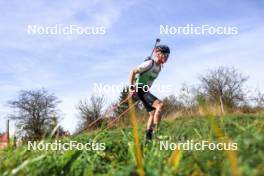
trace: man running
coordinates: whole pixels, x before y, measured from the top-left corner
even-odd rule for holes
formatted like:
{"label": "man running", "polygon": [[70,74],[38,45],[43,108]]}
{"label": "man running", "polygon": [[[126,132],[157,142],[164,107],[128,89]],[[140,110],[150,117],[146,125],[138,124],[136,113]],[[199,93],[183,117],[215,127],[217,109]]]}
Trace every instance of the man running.
{"label": "man running", "polygon": [[168,46],[164,45],[159,45],[155,47],[155,51],[154,53],[155,55],[154,59],[149,59],[145,61],[140,65],[132,70],[130,76],[129,75],[130,92],[132,95],[136,93],[138,97],[142,102],[145,108],[149,113],[149,117],[147,125],[146,138],[148,140],[152,140],[153,135],[153,131],[155,128],[156,130],[161,118],[161,113],[163,106],[163,105],[162,101],[149,92],[149,88],[150,88],[154,81],[158,76],[161,70],[161,66],[166,62],[169,56],[170,52],[170,50]]}

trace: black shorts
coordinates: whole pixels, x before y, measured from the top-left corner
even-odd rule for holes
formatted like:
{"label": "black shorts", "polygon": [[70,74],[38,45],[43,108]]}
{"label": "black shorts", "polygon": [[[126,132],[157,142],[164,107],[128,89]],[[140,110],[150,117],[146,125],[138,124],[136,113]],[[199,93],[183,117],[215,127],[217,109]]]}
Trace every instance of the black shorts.
{"label": "black shorts", "polygon": [[142,89],[138,88],[137,93],[138,98],[140,99],[144,106],[147,111],[150,112],[154,110],[156,109],[152,106],[155,100],[158,100],[158,98],[156,97],[148,91],[146,92],[145,93]]}

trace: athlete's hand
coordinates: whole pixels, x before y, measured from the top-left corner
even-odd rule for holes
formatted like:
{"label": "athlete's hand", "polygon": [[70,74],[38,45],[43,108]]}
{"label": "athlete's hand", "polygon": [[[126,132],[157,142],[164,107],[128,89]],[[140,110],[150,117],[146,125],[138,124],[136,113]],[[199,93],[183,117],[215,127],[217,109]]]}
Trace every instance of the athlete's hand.
{"label": "athlete's hand", "polygon": [[130,97],[134,97],[136,94],[136,92],[134,91],[130,91],[129,94]]}
{"label": "athlete's hand", "polygon": [[129,96],[131,96],[131,97],[135,95],[136,91],[135,90],[135,86],[134,85],[130,85],[129,88]]}

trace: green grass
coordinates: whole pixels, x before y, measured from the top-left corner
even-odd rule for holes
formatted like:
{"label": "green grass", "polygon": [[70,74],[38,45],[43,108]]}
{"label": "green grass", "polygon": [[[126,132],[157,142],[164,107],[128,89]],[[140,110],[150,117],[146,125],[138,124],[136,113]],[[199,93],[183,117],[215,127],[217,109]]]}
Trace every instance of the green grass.
{"label": "green grass", "polygon": [[[21,146],[15,149],[11,148],[0,150],[0,175],[98,175],[137,175],[137,167],[133,147],[133,142],[132,129],[130,127],[123,129],[117,128],[112,130],[78,135],[79,136],[60,139],[64,141],[74,140],[85,143],[92,139],[98,142],[106,143],[106,151],[49,151],[39,151],[27,150],[27,145]],[[237,159],[239,164],[239,168],[242,175],[264,175],[264,119],[263,115],[228,115],[223,118],[216,118],[215,121],[225,135],[234,142],[238,143]],[[207,149],[203,151],[182,151],[182,156],[177,171],[177,175],[231,175],[230,161],[224,151],[211,150]],[[219,139],[215,134],[211,126],[210,120],[205,117],[194,117],[192,118],[181,118],[173,120],[162,120],[160,134],[171,142],[177,143],[181,141],[192,140],[198,141],[207,140],[218,143]],[[146,144],[144,140],[144,135],[145,125],[139,128],[143,155],[145,175],[172,175],[172,168],[167,164],[172,151],[159,150],[159,139]]]}

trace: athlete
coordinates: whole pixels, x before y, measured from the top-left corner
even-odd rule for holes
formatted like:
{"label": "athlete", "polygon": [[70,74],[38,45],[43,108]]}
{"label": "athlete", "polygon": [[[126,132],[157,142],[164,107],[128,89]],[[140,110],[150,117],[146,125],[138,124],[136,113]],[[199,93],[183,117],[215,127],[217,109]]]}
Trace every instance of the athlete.
{"label": "athlete", "polygon": [[142,64],[132,70],[129,77],[130,91],[130,95],[134,95],[136,94],[143,104],[145,108],[149,113],[149,117],[147,125],[146,138],[148,140],[152,140],[153,136],[153,131],[158,129],[158,125],[161,119],[161,114],[163,106],[163,105],[162,101],[152,94],[149,90],[154,81],[158,76],[161,70],[162,65],[166,62],[169,56],[170,52],[170,50],[168,46],[164,45],[159,45],[155,47],[154,54],[155,54],[154,59],[148,58],[150,59],[145,60]]}

